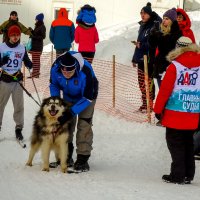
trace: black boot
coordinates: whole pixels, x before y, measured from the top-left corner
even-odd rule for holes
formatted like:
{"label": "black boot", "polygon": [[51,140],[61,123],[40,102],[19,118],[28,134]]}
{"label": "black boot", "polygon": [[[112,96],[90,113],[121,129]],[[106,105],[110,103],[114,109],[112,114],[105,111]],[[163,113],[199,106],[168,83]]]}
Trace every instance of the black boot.
{"label": "black boot", "polygon": [[77,159],[75,163],[74,164],[74,171],[79,172],[85,172],[89,171],[90,167],[89,168],[88,160],[90,156],[91,155],[84,155],[78,154],[77,157]]}
{"label": "black boot", "polygon": [[74,147],[72,142],[68,143],[68,151],[67,164],[68,167],[73,167],[74,163],[74,161],[72,157],[73,153]]}
{"label": "black boot", "polygon": [[22,129],[18,128],[15,130],[16,138],[18,140],[23,140]]}
{"label": "black boot", "polygon": [[184,180],[176,179],[171,176],[173,175],[163,175],[162,179],[163,179],[164,182],[178,184],[184,184],[185,183]]}
{"label": "black boot", "polygon": [[191,184],[191,182],[193,179],[194,178],[186,177],[185,176],[184,183],[187,184]]}

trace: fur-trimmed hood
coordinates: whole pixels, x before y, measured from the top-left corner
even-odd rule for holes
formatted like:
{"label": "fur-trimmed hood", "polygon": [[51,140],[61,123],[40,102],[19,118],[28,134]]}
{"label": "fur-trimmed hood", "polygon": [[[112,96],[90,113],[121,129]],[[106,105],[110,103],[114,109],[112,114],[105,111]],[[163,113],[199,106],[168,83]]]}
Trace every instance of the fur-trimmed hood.
{"label": "fur-trimmed hood", "polygon": [[196,66],[200,66],[200,46],[199,46],[195,44],[192,44],[186,47],[180,47],[173,50],[169,53],[166,57],[169,62],[173,62],[171,61],[175,60],[178,62],[179,62],[185,66],[192,67]]}

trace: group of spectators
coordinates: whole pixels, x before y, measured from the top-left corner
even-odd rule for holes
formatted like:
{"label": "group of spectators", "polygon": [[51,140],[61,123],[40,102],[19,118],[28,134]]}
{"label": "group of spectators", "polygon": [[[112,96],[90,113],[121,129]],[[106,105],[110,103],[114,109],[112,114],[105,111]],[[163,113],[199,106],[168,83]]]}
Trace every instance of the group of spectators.
{"label": "group of spectators", "polygon": [[193,180],[195,172],[194,147],[194,135],[200,128],[200,47],[195,44],[195,38],[191,28],[191,22],[189,17],[183,9],[179,8],[173,8],[166,11],[163,15],[162,19],[151,9],[151,3],[146,3],[148,4],[141,9],[141,21],[139,22],[140,26],[137,41],[132,41],[136,45],[132,61],[134,67],[138,66],[138,80],[141,92],[142,92],[142,104],[138,111],[143,111],[147,110],[146,95],[144,87],[144,55],[148,55],[148,71],[149,77],[153,80],[154,78],[154,84],[158,86],[159,90],[153,109],[153,102],[155,95],[154,87],[151,87],[150,93],[151,109],[155,111],[155,116],[159,121],[157,122],[166,128],[166,141],[172,160],[170,174],[168,175],[163,175],[162,179],[166,182],[182,184],[189,184]]}
{"label": "group of spectators", "polygon": [[[98,32],[95,25],[96,21],[96,9],[88,4],[80,8],[78,12],[76,21],[77,25],[76,30],[73,22],[68,19],[68,12],[65,8],[61,8],[58,12],[58,17],[52,22],[49,34],[49,39],[53,44],[56,51],[57,57],[63,53],[70,50],[72,48],[72,44],[74,40],[79,45],[78,50],[82,55],[85,58],[91,63],[92,63],[95,53],[95,44],[99,42]],[[35,20],[35,25],[34,29],[25,27],[22,23],[19,22],[18,15],[16,11],[11,11],[9,19],[0,25],[0,34],[3,34],[3,43],[9,40],[7,33],[10,26],[16,25],[20,27],[21,32],[27,35],[31,38],[31,49],[29,49],[29,53],[32,55],[33,69],[31,74],[29,78],[39,78],[40,74],[40,57],[42,53],[43,49],[43,41],[46,37],[46,28],[44,24],[44,14],[42,13],[36,15]]]}
{"label": "group of spectators", "polygon": [[[155,113],[156,117],[166,129],[166,140],[172,159],[171,170],[169,175],[163,175],[162,179],[167,182],[182,184],[189,184],[194,179],[195,169],[193,135],[199,129],[200,113],[200,47],[196,45],[194,35],[191,29],[191,22],[186,12],[182,9],[177,9],[173,8],[166,11],[161,19],[157,13],[152,11],[151,4],[149,3],[140,10],[141,17],[139,33],[137,41],[133,41],[136,48],[132,59],[133,65],[138,67],[138,77],[139,85],[142,95],[142,104],[139,111],[147,110],[146,95],[143,88],[145,76],[144,75],[144,55],[148,55],[148,72],[150,77],[156,79],[155,83],[160,89],[153,109],[153,104],[150,104]],[[61,91],[63,94],[63,98],[68,102],[72,104],[71,110],[60,119],[60,123],[73,118],[70,130],[69,153],[67,161],[68,166],[73,166],[75,170],[83,172],[89,170],[88,160],[91,154],[93,137],[92,124],[95,103],[98,93],[98,81],[92,68],[91,64],[95,54],[95,45],[99,40],[97,30],[95,26],[96,21],[95,8],[89,5],[84,5],[78,12],[76,21],[77,25],[76,30],[73,23],[68,18],[68,13],[65,8],[61,8],[58,14],[58,18],[52,22],[49,35],[51,41],[54,45],[57,57],[51,69],[50,78],[50,92],[51,96],[60,96]],[[46,36],[46,29],[43,21],[44,17],[43,13],[38,14],[35,18],[36,21],[34,29],[27,28],[18,21],[17,11],[11,11],[9,20],[0,25],[0,33],[4,33],[3,42],[0,46],[0,65],[1,69],[0,84],[0,131],[2,123],[3,112],[11,94],[12,96],[14,108],[15,132],[17,139],[23,140],[22,130],[24,125],[23,87],[21,87],[21,82],[23,78],[21,71],[22,60],[31,73],[29,78],[39,78],[40,72],[40,58],[43,48],[43,41]],[[32,63],[29,59],[25,48],[20,43],[21,32],[30,36],[32,40],[32,47],[30,51],[32,55]],[[77,158],[74,164],[72,156],[74,147],[73,144],[73,133],[78,118],[77,126],[76,145]],[[74,40],[79,44],[78,51],[80,52],[69,51]],[[59,159],[56,162],[50,163],[50,167],[57,167],[60,163]],[[155,90],[153,86],[151,92],[151,101],[153,102],[155,95]]]}

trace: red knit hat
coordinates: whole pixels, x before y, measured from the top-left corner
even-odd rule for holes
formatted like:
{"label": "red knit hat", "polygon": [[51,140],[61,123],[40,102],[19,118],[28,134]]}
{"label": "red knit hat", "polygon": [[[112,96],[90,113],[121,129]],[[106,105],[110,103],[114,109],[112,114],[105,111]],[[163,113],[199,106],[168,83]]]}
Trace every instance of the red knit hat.
{"label": "red knit hat", "polygon": [[16,25],[11,26],[8,30],[8,37],[9,37],[15,34],[17,35],[21,35],[21,32],[20,28]]}

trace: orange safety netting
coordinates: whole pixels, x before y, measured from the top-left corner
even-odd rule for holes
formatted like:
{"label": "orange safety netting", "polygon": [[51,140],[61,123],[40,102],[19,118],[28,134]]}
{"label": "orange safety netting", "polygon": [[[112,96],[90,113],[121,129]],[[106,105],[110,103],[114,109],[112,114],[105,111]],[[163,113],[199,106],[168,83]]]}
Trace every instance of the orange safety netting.
{"label": "orange safety netting", "polygon": [[[92,65],[99,82],[99,93],[96,105],[96,108],[106,112],[111,115],[123,118],[129,121],[144,122],[148,122],[148,115],[145,109],[141,112],[139,109],[141,105],[147,106],[146,101],[146,91],[144,79],[144,72],[134,67],[121,64],[109,61],[94,59]],[[41,99],[49,96],[49,82],[50,72],[51,66],[54,61],[56,57],[55,53],[47,53],[43,52],[41,56],[40,61],[40,72],[37,68],[33,70],[37,73],[33,75],[33,79]],[[24,69],[25,76],[24,81],[25,88],[31,93],[35,93],[35,89],[31,78],[26,78],[30,76],[28,70]],[[149,79],[150,98],[149,101],[150,108],[152,112],[153,104],[153,93],[152,80]],[[151,111],[149,117],[154,123],[154,115]],[[39,66],[36,58],[32,58],[37,61],[35,68]],[[30,54],[30,58],[32,57]]]}

